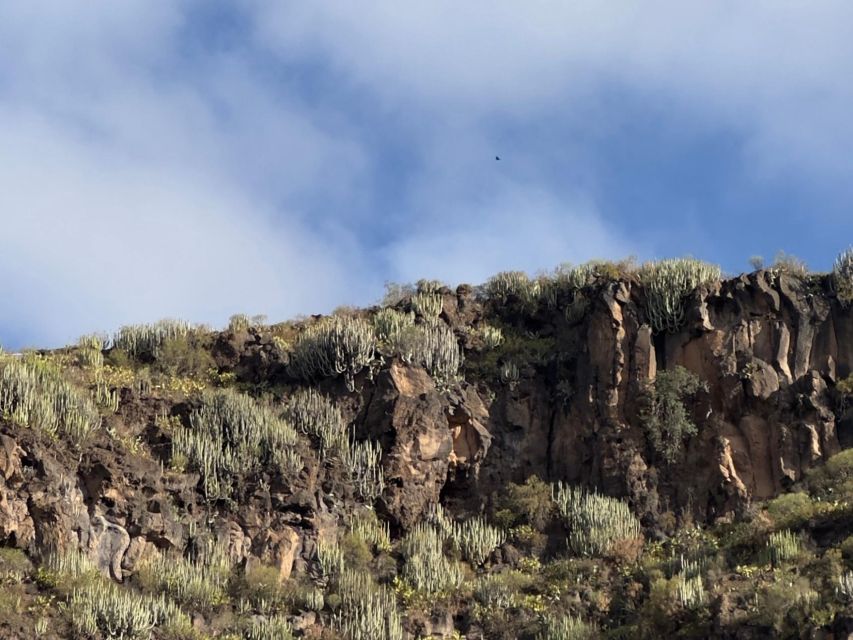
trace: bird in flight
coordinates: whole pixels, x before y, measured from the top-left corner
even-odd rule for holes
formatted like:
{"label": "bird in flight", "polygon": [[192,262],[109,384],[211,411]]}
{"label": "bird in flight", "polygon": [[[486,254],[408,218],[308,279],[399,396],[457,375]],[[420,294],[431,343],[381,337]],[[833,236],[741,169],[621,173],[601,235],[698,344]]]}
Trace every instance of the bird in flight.
{"label": "bird in flight", "polygon": [[500,157],[499,156],[495,156],[495,160],[498,161],[500,160]]}

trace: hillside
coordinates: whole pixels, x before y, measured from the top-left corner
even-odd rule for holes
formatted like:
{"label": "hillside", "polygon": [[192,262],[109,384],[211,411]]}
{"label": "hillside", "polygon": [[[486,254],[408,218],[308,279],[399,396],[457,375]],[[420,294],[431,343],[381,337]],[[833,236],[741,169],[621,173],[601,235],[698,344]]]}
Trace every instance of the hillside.
{"label": "hillside", "polygon": [[645,264],[594,262],[535,278],[516,272],[500,273],[481,286],[448,287],[432,281],[390,288],[382,305],[276,324],[237,315],[223,331],[172,321],[123,328],[110,336],[91,335],[64,349],[1,355],[0,364],[0,638],[267,639],[296,638],[378,640],[437,638],[560,640],[580,638],[848,638],[853,630],[853,253],[847,251],[828,274],[809,274],[792,260],[726,279],[717,267],[688,259]]}

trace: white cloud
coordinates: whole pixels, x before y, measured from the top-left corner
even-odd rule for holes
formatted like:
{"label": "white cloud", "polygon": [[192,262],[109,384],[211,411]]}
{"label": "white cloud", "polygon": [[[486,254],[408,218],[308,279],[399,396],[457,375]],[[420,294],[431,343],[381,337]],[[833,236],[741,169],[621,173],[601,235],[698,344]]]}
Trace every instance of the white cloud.
{"label": "white cloud", "polygon": [[389,109],[409,108],[417,117],[438,112],[475,121],[487,117],[532,118],[558,109],[565,119],[596,117],[589,107],[607,99],[603,91],[614,86],[630,89],[648,100],[670,105],[674,114],[686,112],[743,133],[748,140],[746,151],[763,176],[786,175],[792,170],[838,178],[840,173],[849,176],[846,153],[853,142],[853,126],[848,115],[853,96],[849,62],[853,57],[853,40],[849,36],[853,5],[839,0],[811,3],[784,1],[686,3],[679,0],[659,0],[652,3],[536,0],[524,3],[482,1],[462,3],[446,0],[424,3],[342,3],[331,0],[308,3],[256,0],[258,36],[284,56],[321,55],[355,86],[369,86]]}
{"label": "white cloud", "polygon": [[592,206],[579,197],[568,201],[556,199],[549,193],[522,185],[509,185],[478,203],[460,205],[444,210],[441,216],[424,224],[414,223],[406,235],[392,245],[388,252],[396,281],[411,282],[423,277],[439,279],[453,285],[463,282],[480,284],[497,272],[508,270],[523,270],[531,273],[552,268],[564,262],[580,263],[593,258],[630,255],[629,244],[604,225]]}
{"label": "white cloud", "polygon": [[357,257],[335,254],[295,220],[278,220],[274,226],[266,212],[227,185],[216,184],[165,168],[128,162],[119,155],[87,141],[72,138],[44,121],[15,117],[0,110],[0,135],[6,151],[0,159],[0,205],[4,231],[0,241],[0,297],[5,301],[0,314],[0,326],[29,325],[30,331],[52,345],[69,340],[84,332],[170,316],[221,323],[234,311],[267,313],[273,318],[285,318],[312,307],[329,309],[347,297],[358,278],[343,271],[342,264],[357,267]]}

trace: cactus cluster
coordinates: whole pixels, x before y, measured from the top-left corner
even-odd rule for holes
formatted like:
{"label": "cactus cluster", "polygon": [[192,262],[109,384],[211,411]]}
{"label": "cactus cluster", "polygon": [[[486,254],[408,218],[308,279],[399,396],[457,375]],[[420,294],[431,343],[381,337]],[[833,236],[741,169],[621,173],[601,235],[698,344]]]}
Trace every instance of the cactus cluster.
{"label": "cactus cluster", "polygon": [[719,266],[694,259],[685,258],[664,260],[644,264],[638,273],[639,279],[645,290],[645,310],[650,325],[655,332],[670,332],[678,330],[684,322],[686,296],[698,287],[719,279],[722,275]]}
{"label": "cactus cluster", "polygon": [[455,335],[451,329],[442,322],[415,325],[404,330],[392,337],[389,341],[391,353],[400,357],[404,362],[422,365],[429,373],[439,386],[446,386],[458,380],[458,372],[463,360],[462,353]]}
{"label": "cactus cluster", "polygon": [[490,525],[479,516],[470,518],[460,523],[452,523],[451,535],[454,545],[458,547],[465,559],[473,565],[482,566],[494,550],[505,542],[506,538],[505,532]]}
{"label": "cactus cluster", "polygon": [[410,303],[412,311],[426,322],[433,322],[437,321],[443,309],[443,299],[440,293],[434,292],[419,292],[412,296]]}
{"label": "cactus cluster", "polygon": [[[296,431],[270,409],[248,396],[229,389],[205,392],[202,397],[201,406],[190,414],[190,428],[177,428],[173,435],[173,460],[177,455],[187,460],[201,472],[204,491],[209,500],[230,496],[234,478],[257,469],[263,464],[295,460],[295,452],[288,456],[284,454],[296,444],[298,437]],[[293,473],[293,468],[280,470],[284,473]]]}
{"label": "cactus cluster", "polygon": [[377,341],[384,344],[388,342],[405,330],[414,325],[415,318],[413,313],[406,313],[390,307],[386,307],[378,311],[372,316],[372,321]]}
{"label": "cactus cluster", "polygon": [[285,407],[284,416],[286,420],[302,433],[310,436],[317,441],[321,455],[325,457],[326,453],[332,451],[339,451],[348,446],[345,422],[339,408],[327,397],[312,388],[298,390],[288,398]]}
{"label": "cactus cluster", "polygon": [[292,375],[303,380],[314,381],[327,377],[343,375],[348,389],[353,392],[355,385],[354,377],[373,362],[376,344],[376,338],[372,326],[363,319],[338,316],[331,316],[306,329],[300,334],[290,355],[289,369]]}
{"label": "cactus cluster", "polygon": [[445,535],[434,526],[424,523],[419,523],[401,541],[400,549],[405,561],[402,572],[402,578],[415,589],[428,593],[439,593],[457,588],[462,583],[463,575],[457,562],[447,558],[444,554]]}
{"label": "cactus cluster", "polygon": [[484,323],[477,332],[483,344],[484,348],[489,349],[494,349],[500,346],[504,341],[503,333],[501,329]]}
{"label": "cactus cluster", "polygon": [[243,640],[293,640],[294,637],[292,627],[284,616],[279,615],[266,618],[260,617],[254,617],[248,626],[242,634]]}
{"label": "cactus cluster", "polygon": [[77,355],[79,362],[83,367],[87,367],[98,370],[103,366],[103,361],[104,339],[100,336],[96,334],[83,335],[78,339],[77,350]]}
{"label": "cactus cluster", "polygon": [[504,574],[496,573],[491,573],[480,577],[477,581],[474,591],[475,598],[483,605],[488,607],[492,607],[504,610],[509,608],[513,605],[516,588],[506,581]]}
{"label": "cactus cluster", "polygon": [[592,640],[599,636],[595,627],[571,615],[565,615],[558,617],[550,617],[546,618],[543,631],[536,635],[536,640]]}
{"label": "cactus cluster", "polygon": [[343,572],[345,564],[343,552],[336,538],[324,537],[318,540],[316,546],[316,556],[323,575],[327,580],[339,578]]}
{"label": "cactus cluster", "polygon": [[839,254],[834,262],[831,274],[831,283],[838,299],[843,305],[847,306],[853,303],[853,248],[852,246]]}
{"label": "cactus cluster", "polygon": [[552,498],[560,515],[569,530],[568,543],[570,547],[576,554],[584,556],[601,556],[609,554],[614,544],[623,540],[635,540],[642,537],[640,524],[626,503],[618,499],[591,492],[579,487],[569,486],[559,483],[552,487]]}
{"label": "cactus cluster", "polygon": [[501,305],[516,304],[524,308],[537,304],[541,291],[541,286],[539,282],[531,279],[526,273],[519,271],[500,272],[488,280],[484,286],[485,295],[490,300]]}
{"label": "cactus cluster", "polygon": [[72,626],[80,637],[101,637],[119,640],[148,640],[154,628],[170,627],[185,630],[191,628],[191,624],[187,616],[163,594],[156,596],[144,596],[106,581],[98,580],[81,587],[74,591],[68,604]]}
{"label": "cactus cluster", "polygon": [[837,578],[836,592],[840,599],[845,602],[853,602],[853,571],[847,571]]}
{"label": "cactus cluster", "polygon": [[388,523],[380,521],[373,509],[365,508],[358,508],[349,518],[348,527],[350,532],[371,546],[378,551],[386,552],[391,550],[391,546],[390,531]]}
{"label": "cactus cluster", "polygon": [[226,555],[219,545],[209,545],[205,552],[192,559],[174,555],[167,555],[157,552],[144,560],[139,569],[139,580],[151,591],[165,594],[179,603],[202,609],[210,609],[227,601],[227,588],[231,567]]}
{"label": "cactus cluster", "polygon": [[80,443],[101,424],[101,417],[88,395],[79,391],[63,378],[60,370],[49,362],[37,356],[26,356],[22,358],[4,358],[0,363],[0,415],[6,416],[17,424],[42,430],[52,436],[63,434]]}
{"label": "cactus cluster", "polygon": [[111,347],[124,351],[135,358],[157,358],[163,345],[168,341],[186,337],[195,330],[193,326],[183,320],[165,319],[155,323],[123,326],[112,336]]}
{"label": "cactus cluster", "polygon": [[385,587],[376,584],[369,574],[346,569],[341,575],[338,585],[341,598],[341,607],[332,619],[332,627],[349,640],[402,640],[404,636],[401,618],[394,593]]}
{"label": "cactus cluster", "polygon": [[358,494],[368,503],[374,502],[382,493],[385,487],[384,475],[381,463],[382,459],[382,449],[378,442],[370,441],[355,441],[341,451],[341,459],[348,473],[350,481]]}
{"label": "cactus cluster", "polygon": [[703,583],[702,575],[696,575],[691,577],[681,574],[676,577],[677,583],[677,592],[679,601],[682,607],[686,609],[694,609],[704,604],[707,600],[707,595]]}
{"label": "cactus cluster", "polygon": [[802,548],[800,538],[789,530],[785,530],[777,532],[771,533],[767,542],[764,552],[764,560],[776,568],[783,563],[795,559],[800,553]]}

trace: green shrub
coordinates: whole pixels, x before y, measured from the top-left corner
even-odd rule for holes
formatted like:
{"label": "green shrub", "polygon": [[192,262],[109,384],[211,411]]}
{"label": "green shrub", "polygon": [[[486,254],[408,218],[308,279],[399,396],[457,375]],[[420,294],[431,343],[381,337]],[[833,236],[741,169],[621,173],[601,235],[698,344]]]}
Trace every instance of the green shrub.
{"label": "green shrub", "polygon": [[101,417],[88,394],[81,392],[64,379],[60,369],[47,359],[28,355],[22,358],[4,357],[0,362],[0,415],[22,426],[38,429],[52,436],[60,434],[66,435],[76,442],[81,443],[101,425]]}
{"label": "green shrub", "polygon": [[216,370],[216,362],[204,342],[204,335],[199,331],[195,331],[168,339],[162,342],[157,352],[152,369],[156,372],[172,377],[192,378],[198,380],[207,380],[210,370]]}
{"label": "green shrub", "polygon": [[699,287],[720,279],[721,273],[719,266],[692,259],[668,259],[644,264],[639,271],[638,275],[646,293],[645,308],[648,320],[654,332],[673,332],[678,330],[684,322],[686,296]]}
{"label": "green shrub", "polygon": [[25,578],[31,574],[33,568],[32,564],[25,554],[21,550],[14,548],[0,547],[0,585],[5,584],[20,584]]}
{"label": "green shrub", "polygon": [[806,481],[811,493],[825,499],[834,499],[850,501],[853,494],[853,448],[849,448],[831,457],[825,464],[810,469],[806,475]]}
{"label": "green shrub", "polygon": [[508,483],[505,493],[496,496],[497,509],[501,512],[507,514],[505,525],[510,527],[520,524],[528,524],[538,531],[544,530],[553,515],[553,503],[551,499],[551,486],[534,475],[528,478],[524,484]]}
{"label": "green shrub", "polygon": [[799,527],[810,519],[815,514],[815,506],[811,499],[806,493],[797,492],[780,495],[767,503],[766,508],[775,525],[780,528]]}
{"label": "green shrub", "polygon": [[614,553],[619,542],[638,540],[642,538],[640,524],[626,503],[618,499],[587,491],[579,487],[567,486],[559,483],[553,487],[552,498],[560,515],[569,530],[568,543],[570,547],[576,554],[584,556],[602,556]]}
{"label": "green shrub", "polygon": [[834,263],[831,275],[831,283],[838,299],[845,306],[850,305],[853,300],[853,247],[850,247],[838,255]]}
{"label": "green shrub", "polygon": [[656,452],[662,456],[666,462],[671,463],[677,460],[682,450],[685,438],[696,434],[697,428],[689,415],[684,402],[688,397],[707,387],[697,376],[681,366],[676,366],[670,370],[659,371],[654,381],[646,386],[642,397],[643,407],[640,413],[640,419],[645,429],[650,442]]}
{"label": "green shrub", "polygon": [[337,316],[326,318],[304,330],[299,336],[290,357],[289,369],[294,376],[309,381],[316,381],[326,377],[344,376],[349,391],[354,391],[354,377],[373,362],[376,340],[372,327],[363,319]]}

